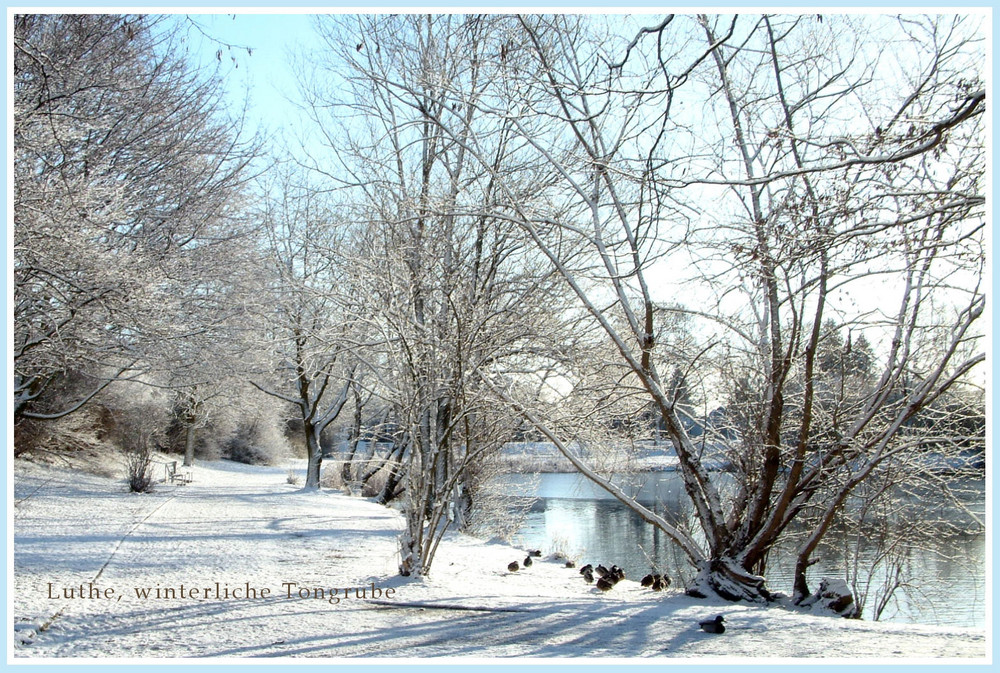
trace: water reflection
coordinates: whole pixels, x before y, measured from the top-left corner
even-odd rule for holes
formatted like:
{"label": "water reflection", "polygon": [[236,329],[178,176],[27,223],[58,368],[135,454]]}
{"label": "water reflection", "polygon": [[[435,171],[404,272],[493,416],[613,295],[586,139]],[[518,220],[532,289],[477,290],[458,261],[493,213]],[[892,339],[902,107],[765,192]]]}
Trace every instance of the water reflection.
{"label": "water reflection", "polygon": [[[532,492],[537,497],[517,538],[524,546],[563,551],[586,562],[620,565],[633,580],[651,571],[669,573],[677,587],[690,579],[691,570],[682,552],[659,531],[642,521],[636,514],[579,474],[545,474],[531,477],[508,475],[505,479],[511,494],[524,495]],[[900,552],[904,574],[911,586],[898,592],[880,619],[896,622],[982,626],[985,620],[985,532],[925,536]],[[840,529],[832,530],[814,556],[816,563],[810,570],[810,581],[814,587],[822,576],[842,577],[845,571],[844,550],[854,549],[858,557],[859,579],[868,583],[870,595],[864,617],[871,620],[877,592],[886,578],[884,566],[870,573],[878,546],[863,535]],[[696,530],[679,475],[669,472],[633,476],[623,487],[645,505],[669,521]],[[790,592],[794,558],[787,550],[776,549],[769,558],[768,585],[774,591]],[[899,496],[910,500],[914,507],[934,508],[939,516],[958,516],[939,495],[924,493]],[[964,504],[981,516],[984,510],[985,490],[981,483],[967,483],[962,494]]]}

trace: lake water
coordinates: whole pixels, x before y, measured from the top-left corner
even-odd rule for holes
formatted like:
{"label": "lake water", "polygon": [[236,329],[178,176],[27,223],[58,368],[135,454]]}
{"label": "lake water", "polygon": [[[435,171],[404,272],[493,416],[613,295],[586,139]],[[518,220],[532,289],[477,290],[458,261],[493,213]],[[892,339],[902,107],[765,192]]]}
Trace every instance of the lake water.
{"label": "lake water", "polygon": [[[693,575],[685,557],[668,538],[580,474],[572,473],[549,473],[537,475],[507,475],[502,488],[511,496],[532,496],[536,498],[513,542],[528,548],[539,548],[547,552],[560,550],[587,563],[622,566],[628,577],[636,580],[652,570],[669,574],[674,579],[673,588],[681,587]],[[910,587],[898,590],[880,620],[894,622],[983,626],[985,621],[985,531],[947,536],[926,536],[907,549],[903,557],[904,576]],[[864,538],[833,530],[814,556],[817,562],[809,571],[810,586],[814,590],[822,576],[844,577],[843,548],[857,548],[858,567],[865,570],[860,576],[870,579],[869,595],[874,595],[884,581],[884,569],[868,570],[874,562],[874,545]],[[660,472],[632,475],[626,483],[630,493],[670,521],[690,519],[690,508],[678,472]],[[767,577],[769,589],[790,594],[794,557],[779,550],[770,557]],[[985,501],[985,486],[979,482],[961,483],[965,505],[981,516]],[[937,507],[948,516],[943,498],[922,494],[907,496],[915,507]],[[862,617],[872,619],[871,598]]]}

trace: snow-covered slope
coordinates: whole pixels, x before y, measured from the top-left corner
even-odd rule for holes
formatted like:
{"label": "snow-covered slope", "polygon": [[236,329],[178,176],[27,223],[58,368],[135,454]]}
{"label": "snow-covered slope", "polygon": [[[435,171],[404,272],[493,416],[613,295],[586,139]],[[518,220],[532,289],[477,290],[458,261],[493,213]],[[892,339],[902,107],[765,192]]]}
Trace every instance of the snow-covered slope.
{"label": "snow-covered slope", "polygon": [[[584,582],[578,572],[555,560],[537,559],[531,567],[510,573],[507,564],[524,559],[524,551],[459,535],[444,541],[429,578],[418,580],[396,577],[399,514],[377,504],[331,492],[307,492],[287,483],[287,466],[263,468],[224,462],[204,463],[194,468],[194,482],[183,486],[162,485],[153,495],[128,494],[112,479],[18,461],[15,467],[12,625],[13,657],[225,657],[528,657],[532,658],[647,657],[692,658],[702,663],[720,657],[823,657],[901,659],[955,658],[986,660],[989,645],[984,629],[864,623],[771,608],[690,599],[676,588],[659,594],[642,588],[631,577],[604,594]],[[718,636],[701,632],[696,623],[723,613],[728,631]],[[611,564],[615,559],[581,559]]]}

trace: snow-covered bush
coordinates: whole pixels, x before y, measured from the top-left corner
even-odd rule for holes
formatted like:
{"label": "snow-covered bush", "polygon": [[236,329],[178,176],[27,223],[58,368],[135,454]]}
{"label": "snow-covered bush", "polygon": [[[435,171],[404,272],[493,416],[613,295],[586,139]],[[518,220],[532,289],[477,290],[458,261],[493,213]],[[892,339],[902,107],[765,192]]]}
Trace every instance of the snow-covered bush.
{"label": "snow-covered bush", "polygon": [[225,444],[222,451],[222,457],[238,462],[249,464],[274,464],[287,457],[290,453],[288,443],[284,436],[273,421],[260,418],[256,418],[240,423],[235,433]]}
{"label": "snow-covered bush", "polygon": [[127,483],[131,492],[143,493],[152,491],[154,482],[151,467],[151,458],[152,452],[147,442],[145,445],[138,444],[124,452]]}
{"label": "snow-covered bush", "polygon": [[39,453],[61,455],[80,453],[94,454],[101,451],[105,446],[104,441],[112,425],[110,420],[111,412],[107,407],[95,404],[84,408],[76,413],[53,421],[43,422],[26,419],[15,425],[15,456]]}
{"label": "snow-covered bush", "polygon": [[391,469],[390,464],[384,465],[376,472],[363,482],[361,494],[363,497],[370,498],[376,497],[381,495],[385,489]]}
{"label": "snow-covered bush", "polygon": [[[472,506],[464,527],[466,532],[485,539],[499,539],[509,542],[522,527],[529,511],[535,501],[534,497],[520,497],[509,495],[513,492],[507,485],[507,475],[502,472],[502,464],[500,460],[490,460],[470,481]],[[525,485],[523,492],[533,492],[535,487]]]}
{"label": "snow-covered bush", "polygon": [[329,464],[325,465],[322,471],[320,481],[321,488],[338,490],[344,487],[345,484],[342,478],[341,467],[339,463],[332,460]]}
{"label": "snow-covered bush", "polygon": [[162,442],[163,438],[160,414],[161,409],[155,405],[145,404],[126,410],[120,410],[115,416],[115,424],[113,435],[115,443],[120,449],[123,455],[127,484],[131,492],[145,493],[153,490],[154,480],[152,473],[152,455],[158,444]]}
{"label": "snow-covered bush", "polygon": [[237,462],[251,465],[264,464],[268,464],[270,461],[267,452],[247,438],[242,436],[235,436],[229,440],[223,450],[222,456],[227,459]]}
{"label": "snow-covered bush", "polygon": [[[119,398],[106,391],[73,413],[50,419],[20,418],[15,425],[14,456],[33,454],[61,455],[85,453],[93,455],[102,451],[106,446],[105,442],[114,424],[112,417],[115,411],[128,406]],[[69,372],[62,375],[50,385],[47,391],[49,405],[54,409],[71,406],[72,401],[84,396],[93,383],[90,379],[76,372]],[[42,411],[50,411],[47,407]]]}

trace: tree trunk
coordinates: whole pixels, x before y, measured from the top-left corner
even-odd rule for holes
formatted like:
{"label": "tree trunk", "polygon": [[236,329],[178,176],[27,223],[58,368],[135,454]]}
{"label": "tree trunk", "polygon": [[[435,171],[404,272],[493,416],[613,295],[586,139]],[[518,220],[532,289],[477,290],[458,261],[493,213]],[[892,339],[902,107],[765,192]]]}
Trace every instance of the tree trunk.
{"label": "tree trunk", "polygon": [[[361,396],[356,386],[352,386],[354,395],[355,403],[352,432],[350,443],[350,450],[347,459],[342,468],[342,480],[345,485],[352,481],[352,465],[358,449],[362,424],[362,403]],[[370,443],[374,446],[375,440],[374,434]]]}
{"label": "tree trunk", "polygon": [[190,467],[194,465],[196,437],[197,430],[194,422],[187,423],[185,443],[185,451],[183,463],[183,466]]}
{"label": "tree trunk", "polygon": [[349,453],[342,466],[341,475],[342,482],[346,485],[350,484],[353,480],[353,475],[352,466],[358,447],[358,439],[356,435],[351,441]]}
{"label": "tree trunk", "polygon": [[766,587],[764,578],[753,574],[744,569],[738,562],[730,558],[721,558],[697,563],[699,572],[686,591],[687,595],[698,598],[706,598],[714,595],[729,601],[767,602],[774,599]]}
{"label": "tree trunk", "polygon": [[391,469],[387,477],[386,482],[378,501],[380,504],[387,505],[396,497],[396,491],[401,480],[402,476],[402,463],[396,462]]}
{"label": "tree trunk", "polygon": [[806,579],[806,571],[809,565],[810,565],[808,555],[800,554],[797,558],[794,572],[793,587],[793,603],[798,604],[810,595],[810,591]]}
{"label": "tree trunk", "polygon": [[318,438],[311,423],[306,423],[305,432],[307,444],[307,470],[305,488],[310,489],[320,489],[320,476],[322,457],[322,449]]}
{"label": "tree trunk", "polygon": [[420,536],[422,532],[422,517],[418,514],[407,512],[407,527],[400,538],[400,563],[399,567],[400,575],[407,576],[424,574],[424,568],[422,562],[421,543]]}

